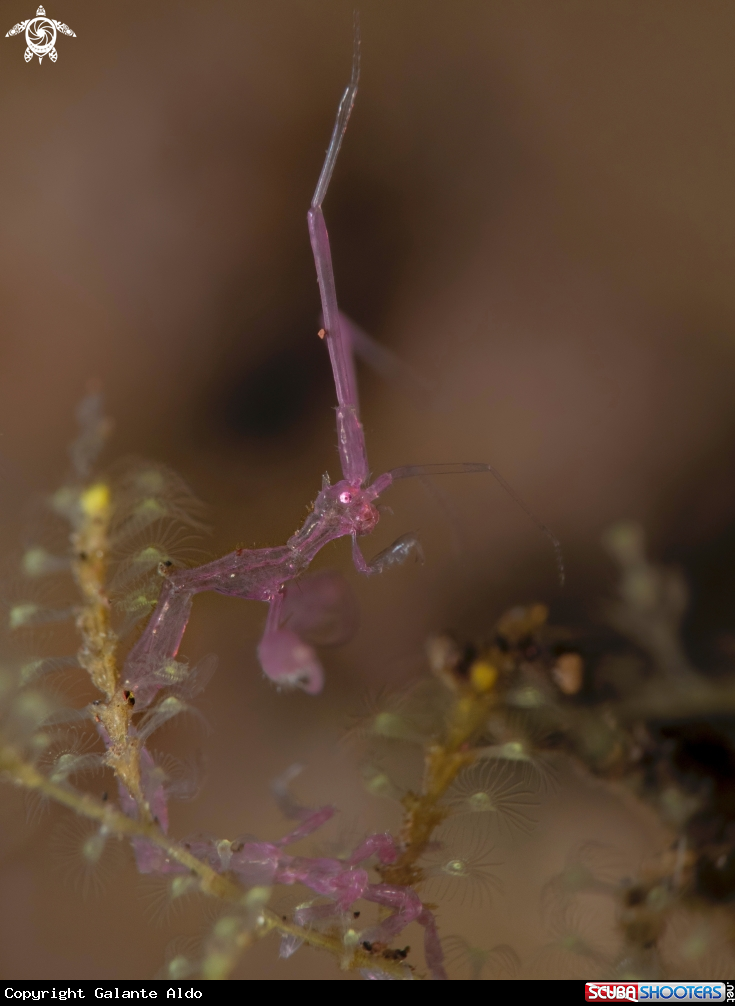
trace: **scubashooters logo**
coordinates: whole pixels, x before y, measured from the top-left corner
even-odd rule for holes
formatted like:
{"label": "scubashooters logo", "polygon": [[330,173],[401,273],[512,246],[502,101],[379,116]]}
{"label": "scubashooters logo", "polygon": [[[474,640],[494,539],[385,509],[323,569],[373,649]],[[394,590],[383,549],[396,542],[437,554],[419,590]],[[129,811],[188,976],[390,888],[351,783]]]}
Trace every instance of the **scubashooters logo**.
{"label": "scubashooters logo", "polygon": [[76,37],[75,33],[65,24],[47,17],[43,6],[39,6],[35,17],[16,24],[6,34],[6,38],[24,32],[27,45],[24,55],[25,62],[30,62],[35,54],[38,58],[40,63],[46,54],[54,64],[59,56],[55,47],[58,32],[72,37]]}
{"label": "scubashooters logo", "polygon": [[585,985],[585,999],[589,1002],[601,1002],[614,1000],[631,1002],[652,1001],[658,1004],[662,1002],[694,1002],[698,1001],[725,1002],[725,982],[697,982],[687,983],[665,982],[588,982]]}

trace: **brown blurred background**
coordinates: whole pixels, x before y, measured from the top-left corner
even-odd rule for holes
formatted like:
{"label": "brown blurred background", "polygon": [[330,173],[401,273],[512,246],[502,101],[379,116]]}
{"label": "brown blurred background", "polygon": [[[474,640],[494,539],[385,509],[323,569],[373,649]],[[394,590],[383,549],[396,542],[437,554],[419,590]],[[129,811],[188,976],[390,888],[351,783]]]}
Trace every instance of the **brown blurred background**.
{"label": "brown blurred background", "polygon": [[[370,0],[361,4],[363,72],[360,93],[325,208],[343,310],[436,386],[431,396],[361,371],[364,420],[373,471],[413,462],[491,461],[563,540],[568,585],[558,588],[549,544],[490,479],[474,475],[441,481],[458,533],[419,483],[404,483],[384,500],[395,509],[364,548],[371,555],[407,529],[420,532],[427,564],[389,571],[378,584],[349,575],[359,594],[363,624],[353,644],[325,656],[329,680],[323,697],[279,696],[261,679],[254,652],[264,612],[255,604],[200,597],[184,649],[192,657],[217,650],[221,669],[201,703],[214,731],[200,742],[209,763],[203,796],[174,812],[174,830],[275,836],[283,826],[269,800],[266,781],[296,759],[308,762],[301,791],[340,804],[346,824],[389,826],[395,818],[358,794],[356,765],[336,744],[364,691],[407,681],[420,672],[424,636],[445,626],[478,635],[510,604],[545,599],[557,622],[593,621],[611,574],[598,546],[602,528],[621,516],[643,521],[656,556],[683,562],[694,588],[689,642],[703,663],[722,661],[718,641],[735,629],[735,285],[735,8],[722,2],[538,2]],[[17,546],[26,499],[63,478],[75,406],[91,377],[101,380],[117,428],[108,457],[135,452],[179,470],[209,507],[212,554],[243,544],[281,544],[301,521],[325,468],[337,475],[330,377],[324,348],[316,337],[319,303],[305,217],[350,65],[353,2],[319,0],[128,2],[52,0],[47,14],[69,24],[78,37],[59,37],[57,63],[23,63],[24,39],[0,39],[0,435],[4,547]],[[58,815],[24,831],[20,796],[4,794],[0,972],[7,977],[148,977],[158,969],[171,933],[198,931],[191,918],[147,931],[132,867],[121,866],[103,898],[85,903],[66,886],[47,844]],[[492,910],[481,916],[490,941],[544,941],[529,923],[541,879],[573,839],[616,828],[634,859],[651,838],[651,823],[572,790],[561,801],[589,811],[549,818],[525,855],[523,898],[511,865],[505,875],[507,934]],[[304,952],[279,965],[272,942],[243,962],[240,978],[340,978],[331,963]],[[5,30],[33,14],[34,0],[2,5]],[[349,571],[348,548],[341,542],[319,562]]]}

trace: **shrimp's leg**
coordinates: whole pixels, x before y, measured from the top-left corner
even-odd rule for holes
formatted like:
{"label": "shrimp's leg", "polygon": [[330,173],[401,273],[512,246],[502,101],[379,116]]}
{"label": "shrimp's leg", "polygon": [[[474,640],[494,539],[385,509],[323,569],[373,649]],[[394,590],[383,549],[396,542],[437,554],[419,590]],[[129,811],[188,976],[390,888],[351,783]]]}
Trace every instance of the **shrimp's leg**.
{"label": "shrimp's leg", "polygon": [[352,77],[341,101],[326,157],[307,217],[310,236],[319,285],[325,329],[321,334],[326,340],[330,356],[338,402],[337,416],[338,446],[344,478],[354,486],[362,485],[368,474],[368,468],[364,436],[359,417],[359,406],[352,345],[347,333],[342,333],[329,240],[322,207],[356,96],[359,79],[360,61],[360,44],[359,29],[356,21]]}
{"label": "shrimp's leg", "polygon": [[410,391],[422,405],[431,404],[431,400],[436,392],[436,385],[408,365],[398,356],[386,347],[375,340],[343,312],[339,311],[341,334],[348,340],[356,356],[371,367],[374,372],[387,381],[395,383]]}
{"label": "shrimp's leg", "polygon": [[366,562],[359,547],[356,537],[353,537],[353,561],[358,571],[366,575],[379,573],[390,566],[400,564],[406,561],[411,553],[415,553],[417,561],[424,562],[424,554],[419,539],[412,533],[407,533],[398,538],[389,546],[376,555],[370,563]]}

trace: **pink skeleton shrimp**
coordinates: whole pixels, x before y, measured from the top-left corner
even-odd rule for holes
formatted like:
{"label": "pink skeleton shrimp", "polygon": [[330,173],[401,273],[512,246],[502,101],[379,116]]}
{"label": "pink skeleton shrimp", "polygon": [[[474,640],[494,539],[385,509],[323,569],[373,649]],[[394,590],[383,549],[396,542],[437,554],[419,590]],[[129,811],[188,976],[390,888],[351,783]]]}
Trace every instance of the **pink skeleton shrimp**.
{"label": "pink skeleton shrimp", "polygon": [[398,479],[416,476],[489,471],[550,539],[555,550],[562,583],[563,571],[559,542],[547,527],[539,522],[491,465],[479,463],[413,465],[395,468],[370,482],[364,434],[360,420],[350,321],[338,310],[330,246],[322,206],[355,100],[359,78],[359,39],[356,35],[351,81],[341,100],[326,157],[307,216],[322,305],[324,327],[319,334],[327,344],[336,388],[338,448],[343,478],[333,486],[326,475],[307,521],[283,546],[259,549],[238,549],[221,558],[195,568],[166,573],[156,609],[126,661],[124,687],[142,699],[151,697],[162,685],[155,672],[175,658],[189,619],[194,595],[206,591],[266,602],[270,605],[258,655],[265,674],[280,686],[300,687],[310,694],[320,693],[325,676],[314,649],[281,623],[285,584],[304,574],[317,553],[331,540],[351,536],[353,561],[360,574],[371,575],[406,560],[412,552],[421,554],[419,541],[414,534],[405,534],[367,563],[360,549],[357,537],[371,533],[379,521],[378,498]]}

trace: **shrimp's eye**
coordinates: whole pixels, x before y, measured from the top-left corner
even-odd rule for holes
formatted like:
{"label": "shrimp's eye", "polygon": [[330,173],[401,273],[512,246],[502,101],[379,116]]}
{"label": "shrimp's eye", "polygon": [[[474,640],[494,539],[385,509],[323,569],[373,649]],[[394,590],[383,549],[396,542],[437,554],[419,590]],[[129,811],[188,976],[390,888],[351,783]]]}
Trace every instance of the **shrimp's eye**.
{"label": "shrimp's eye", "polygon": [[348,504],[351,503],[353,498],[351,493],[348,491],[343,491],[339,496],[339,501],[344,504]]}

